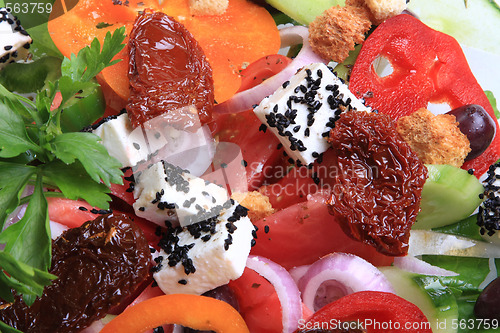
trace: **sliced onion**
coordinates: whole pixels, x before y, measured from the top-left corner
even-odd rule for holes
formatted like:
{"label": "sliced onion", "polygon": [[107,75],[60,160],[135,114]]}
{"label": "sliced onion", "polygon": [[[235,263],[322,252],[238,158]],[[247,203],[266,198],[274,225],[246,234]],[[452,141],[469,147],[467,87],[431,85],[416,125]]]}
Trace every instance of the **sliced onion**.
{"label": "sliced onion", "polygon": [[51,237],[53,240],[59,237],[62,233],[68,229],[68,227],[60,223],[52,221],[50,221],[50,225]]}
{"label": "sliced onion", "polygon": [[408,255],[417,256],[426,254],[431,255],[445,255],[462,256],[488,258],[500,258],[500,247],[496,245],[463,237],[447,234],[426,230],[412,230],[410,234]]}
{"label": "sliced onion", "polygon": [[302,316],[302,306],[300,297],[300,293],[293,279],[286,269],[270,260],[259,256],[250,255],[245,266],[253,270],[266,279],[274,286],[281,304],[282,312],[283,333],[290,333],[295,331]]}
{"label": "sliced onion", "polygon": [[309,269],[310,265],[304,265],[296,267],[295,267],[289,270],[289,272],[292,277],[297,284],[298,284],[298,281],[304,276],[308,269]]}
{"label": "sliced onion", "polygon": [[237,93],[228,100],[214,107],[214,111],[219,114],[230,113],[236,113],[248,110],[254,105],[260,103],[263,99],[276,91],[284,82],[288,80],[301,68],[306,65],[319,62],[327,64],[328,62],[313,52],[308,42],[308,31],[307,27],[301,26],[293,26],[284,28],[280,30],[281,44],[281,48],[302,43],[303,45],[299,53],[289,65],[280,72],[256,86],[250,89]]}
{"label": "sliced onion", "polygon": [[403,257],[394,257],[394,266],[406,271],[425,275],[448,276],[457,276],[458,274],[452,271],[447,270],[430,264],[424,261],[419,259],[408,255]]}
{"label": "sliced onion", "polygon": [[[311,310],[316,311],[321,307],[341,297],[351,293],[367,290],[390,292],[394,293],[393,287],[383,274],[375,266],[363,259],[352,254],[340,253],[333,253],[322,258],[312,264],[303,277],[299,280],[298,287],[302,294],[302,299],[305,305]],[[323,293],[322,300],[318,298],[318,293]]]}

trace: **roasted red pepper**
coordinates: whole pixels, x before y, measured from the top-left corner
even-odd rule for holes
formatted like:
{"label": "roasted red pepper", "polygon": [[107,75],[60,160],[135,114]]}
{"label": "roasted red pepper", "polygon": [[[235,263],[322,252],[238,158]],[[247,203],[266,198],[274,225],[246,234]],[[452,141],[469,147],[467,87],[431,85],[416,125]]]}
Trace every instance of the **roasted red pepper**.
{"label": "roasted red pepper", "polygon": [[307,321],[299,323],[299,328],[295,333],[316,332],[353,332],[382,333],[432,333],[431,325],[420,309],[412,303],[392,293],[373,291],[361,291],[343,297],[325,306],[316,312]]}
{"label": "roasted red pepper", "polygon": [[[350,79],[350,90],[358,96],[364,98],[367,104],[383,113],[387,113],[396,119],[409,114],[431,103],[435,104],[446,103],[453,109],[468,104],[480,104],[495,119],[494,111],[485,94],[472,73],[460,46],[454,38],[430,28],[412,16],[402,14],[387,20],[376,29],[366,40],[353,67]],[[496,136],[488,149],[480,156],[465,163],[463,169],[474,169],[476,175],[481,176],[500,156],[500,135],[497,123]],[[390,63],[393,70],[391,74],[381,77],[374,71],[373,62],[380,57],[386,58]]]}

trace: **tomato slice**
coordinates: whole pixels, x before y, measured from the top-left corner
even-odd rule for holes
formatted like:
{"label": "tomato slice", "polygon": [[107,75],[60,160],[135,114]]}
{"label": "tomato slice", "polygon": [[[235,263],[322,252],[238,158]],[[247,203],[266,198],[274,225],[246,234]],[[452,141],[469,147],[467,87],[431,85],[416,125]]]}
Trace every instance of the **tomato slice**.
{"label": "tomato slice", "polygon": [[393,258],[379,253],[371,246],[352,239],[345,234],[336,220],[329,212],[326,203],[328,196],[322,193],[316,193],[306,202],[298,203],[254,223],[259,229],[257,233],[256,245],[251,249],[251,254],[264,256],[288,269],[312,263],[321,257],[332,252],[342,252],[355,254],[377,266],[392,264]]}
{"label": "tomato slice", "polygon": [[246,168],[248,187],[249,190],[256,190],[261,186],[266,176],[274,174],[273,167],[282,161],[282,152],[278,149],[279,141],[271,132],[258,131],[261,125],[260,121],[251,110],[236,114],[214,115],[213,121],[208,124],[215,139],[219,142],[230,142],[238,145],[241,150]]}
{"label": "tomato slice", "polygon": [[233,291],[237,299],[240,313],[244,319],[250,331],[250,332],[269,333],[281,332],[283,328],[282,321],[281,305],[276,292],[271,283],[251,269],[245,268],[244,272],[241,277],[230,282],[229,286]]}
{"label": "tomato slice", "polygon": [[259,190],[261,193],[269,197],[269,201],[274,209],[279,210],[284,209],[298,203],[307,201],[307,195],[316,193],[319,189],[319,186],[313,180],[311,171],[305,167],[293,167],[286,175],[273,184],[262,186]]}
{"label": "tomato slice", "polygon": [[362,291],[347,295],[325,306],[319,310],[307,321],[301,324],[297,333],[305,333],[321,328],[321,331],[347,332],[353,330],[371,333],[432,333],[431,326],[428,320],[419,308],[412,303],[392,293],[373,291]]}
{"label": "tomato slice", "polygon": [[252,63],[247,67],[240,73],[242,79],[240,89],[237,91],[243,91],[251,88],[261,83],[265,80],[273,76],[278,73],[286,67],[292,62],[291,58],[278,54],[274,54],[272,55],[268,55],[259,59]]}
{"label": "tomato slice", "polygon": [[49,218],[50,220],[64,225],[70,228],[80,227],[85,221],[93,220],[99,215],[91,212],[94,207],[90,206],[87,202],[79,200],[72,200],[64,198],[50,197],[47,198],[48,204]]}

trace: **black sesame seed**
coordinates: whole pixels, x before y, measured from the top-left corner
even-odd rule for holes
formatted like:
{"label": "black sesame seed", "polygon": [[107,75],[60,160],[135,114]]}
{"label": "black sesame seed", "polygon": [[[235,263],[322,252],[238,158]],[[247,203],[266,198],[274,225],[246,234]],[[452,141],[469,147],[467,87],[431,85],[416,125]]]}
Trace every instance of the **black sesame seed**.
{"label": "black sesame seed", "polygon": [[184,279],[182,279],[177,282],[182,285],[187,285],[188,281]]}

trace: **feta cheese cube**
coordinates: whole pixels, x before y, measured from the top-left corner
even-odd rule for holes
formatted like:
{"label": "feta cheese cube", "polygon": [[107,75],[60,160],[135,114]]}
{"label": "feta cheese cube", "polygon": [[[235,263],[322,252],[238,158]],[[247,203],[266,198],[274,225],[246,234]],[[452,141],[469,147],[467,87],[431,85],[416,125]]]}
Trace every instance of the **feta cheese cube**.
{"label": "feta cheese cube", "polygon": [[163,226],[166,221],[184,226],[205,220],[210,217],[214,216],[213,210],[227,201],[228,195],[226,189],[215,184],[210,183],[201,178],[196,177],[184,170],[165,161],[160,161],[135,174],[136,182],[134,189],[134,196],[136,200],[133,206],[137,215]]}
{"label": "feta cheese cube", "polygon": [[289,157],[300,164],[308,165],[312,163],[324,152],[328,149],[329,145],[326,140],[335,122],[343,111],[354,109],[361,111],[369,111],[370,109],[351,93],[346,85],[325,65],[321,63],[315,63],[304,67],[272,95],[265,98],[253,111],[257,116],[278,138],[283,145]]}
{"label": "feta cheese cube", "polygon": [[29,54],[29,50],[32,40],[28,33],[23,28],[20,23],[20,21],[5,8],[0,8],[0,70],[9,63],[27,59]]}
{"label": "feta cheese cube", "polygon": [[113,116],[109,118],[95,129],[91,131],[102,139],[102,143],[108,151],[110,155],[120,161],[123,167],[129,167],[134,166],[141,161],[146,161],[147,159],[149,150],[143,133],[141,128],[133,129],[132,125],[126,113],[124,113],[118,116]]}
{"label": "feta cheese cube", "polygon": [[200,294],[225,284],[241,276],[244,270],[253,240],[255,229],[247,216],[247,209],[232,200],[221,207],[219,215],[208,220],[191,225],[187,227],[169,228],[160,242],[161,249],[159,255],[154,259],[157,263],[153,277],[164,293],[169,294],[179,293]]}

